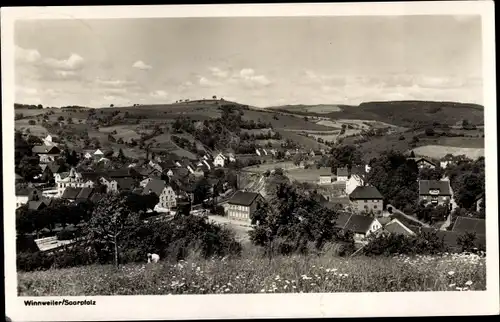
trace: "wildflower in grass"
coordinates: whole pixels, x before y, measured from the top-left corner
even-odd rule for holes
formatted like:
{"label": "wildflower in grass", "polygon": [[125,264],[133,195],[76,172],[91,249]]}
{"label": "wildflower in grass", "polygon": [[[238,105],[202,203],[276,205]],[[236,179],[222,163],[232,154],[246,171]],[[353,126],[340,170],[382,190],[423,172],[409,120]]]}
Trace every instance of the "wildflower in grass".
{"label": "wildflower in grass", "polygon": [[456,273],[453,271],[449,271],[448,274],[450,276],[452,276]]}
{"label": "wildflower in grass", "polygon": [[457,285],[454,283],[452,284],[450,284],[449,287],[452,288],[450,287],[454,287]]}
{"label": "wildflower in grass", "polygon": [[474,283],[470,280],[469,280],[464,284],[468,286],[469,286],[473,284]]}
{"label": "wildflower in grass", "polygon": [[261,289],[261,291],[259,292],[264,293],[265,291],[265,289]]}

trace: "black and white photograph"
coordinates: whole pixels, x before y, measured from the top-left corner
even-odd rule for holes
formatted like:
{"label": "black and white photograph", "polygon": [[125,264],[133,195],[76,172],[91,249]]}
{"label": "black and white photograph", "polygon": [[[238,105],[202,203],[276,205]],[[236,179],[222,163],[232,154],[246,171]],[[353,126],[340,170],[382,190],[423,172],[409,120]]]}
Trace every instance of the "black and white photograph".
{"label": "black and white photograph", "polygon": [[[495,64],[493,2],[487,1],[452,2],[230,5],[2,8],[2,102],[5,274],[8,319],[25,321],[121,318],[222,318],[498,314],[498,238]],[[422,303],[411,308],[409,301]]]}

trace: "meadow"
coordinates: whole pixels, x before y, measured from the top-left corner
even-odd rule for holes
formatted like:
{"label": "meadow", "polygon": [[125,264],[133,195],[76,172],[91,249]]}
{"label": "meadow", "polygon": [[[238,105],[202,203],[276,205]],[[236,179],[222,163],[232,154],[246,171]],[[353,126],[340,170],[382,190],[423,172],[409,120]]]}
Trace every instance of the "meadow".
{"label": "meadow", "polygon": [[448,146],[434,145],[427,145],[416,148],[413,150],[416,155],[427,156],[427,157],[439,159],[443,157],[448,154],[456,155],[456,156],[460,155],[464,155],[472,159],[476,159],[479,157],[484,156],[484,148],[465,148]]}
{"label": "meadow", "polygon": [[362,256],[351,258],[340,258],[327,253],[319,256],[310,255],[282,256],[269,258],[251,254],[241,257],[217,259],[201,259],[196,256],[190,256],[187,260],[174,263],[162,262],[155,264],[140,263],[123,265],[119,269],[109,265],[101,266],[97,265],[26,273],[18,272],[18,295],[23,296],[142,295],[255,293],[308,293],[353,292],[404,292],[427,291],[467,291],[486,290],[486,276],[485,259],[475,255],[446,254],[439,256],[420,256],[412,257],[402,256],[370,258]]}

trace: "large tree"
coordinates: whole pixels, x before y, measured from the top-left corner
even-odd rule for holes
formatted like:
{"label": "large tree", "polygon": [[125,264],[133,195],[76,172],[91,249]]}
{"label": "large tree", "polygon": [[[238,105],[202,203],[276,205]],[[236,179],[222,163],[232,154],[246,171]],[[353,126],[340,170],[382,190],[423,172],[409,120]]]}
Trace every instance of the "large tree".
{"label": "large tree", "polygon": [[122,233],[128,228],[139,222],[139,215],[135,212],[131,211],[127,204],[127,200],[122,196],[114,194],[110,194],[98,201],[93,211],[89,224],[89,238],[95,243],[101,244],[103,247],[113,246],[114,262],[115,266],[118,266],[119,262],[119,243]]}
{"label": "large tree", "polygon": [[418,168],[415,161],[407,159],[402,153],[394,151],[389,151],[382,154],[381,156],[370,161],[371,169],[367,176],[367,182],[376,187],[383,196],[386,203],[389,203],[402,210],[406,207],[414,207],[418,198]]}

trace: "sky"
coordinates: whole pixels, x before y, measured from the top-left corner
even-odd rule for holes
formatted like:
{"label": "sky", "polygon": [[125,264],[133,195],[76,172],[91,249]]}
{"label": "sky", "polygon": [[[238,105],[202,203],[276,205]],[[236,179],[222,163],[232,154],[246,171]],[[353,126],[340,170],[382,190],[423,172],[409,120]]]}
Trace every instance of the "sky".
{"label": "sky", "polygon": [[480,16],[335,16],[328,17],[158,18],[87,20],[74,19],[17,21],[15,27],[15,72],[16,102],[49,106],[79,105],[97,107],[169,103],[182,99],[199,99],[217,97],[259,107],[293,104],[357,104],[368,101],[399,100],[432,100],[465,102],[482,104],[482,44]]}

